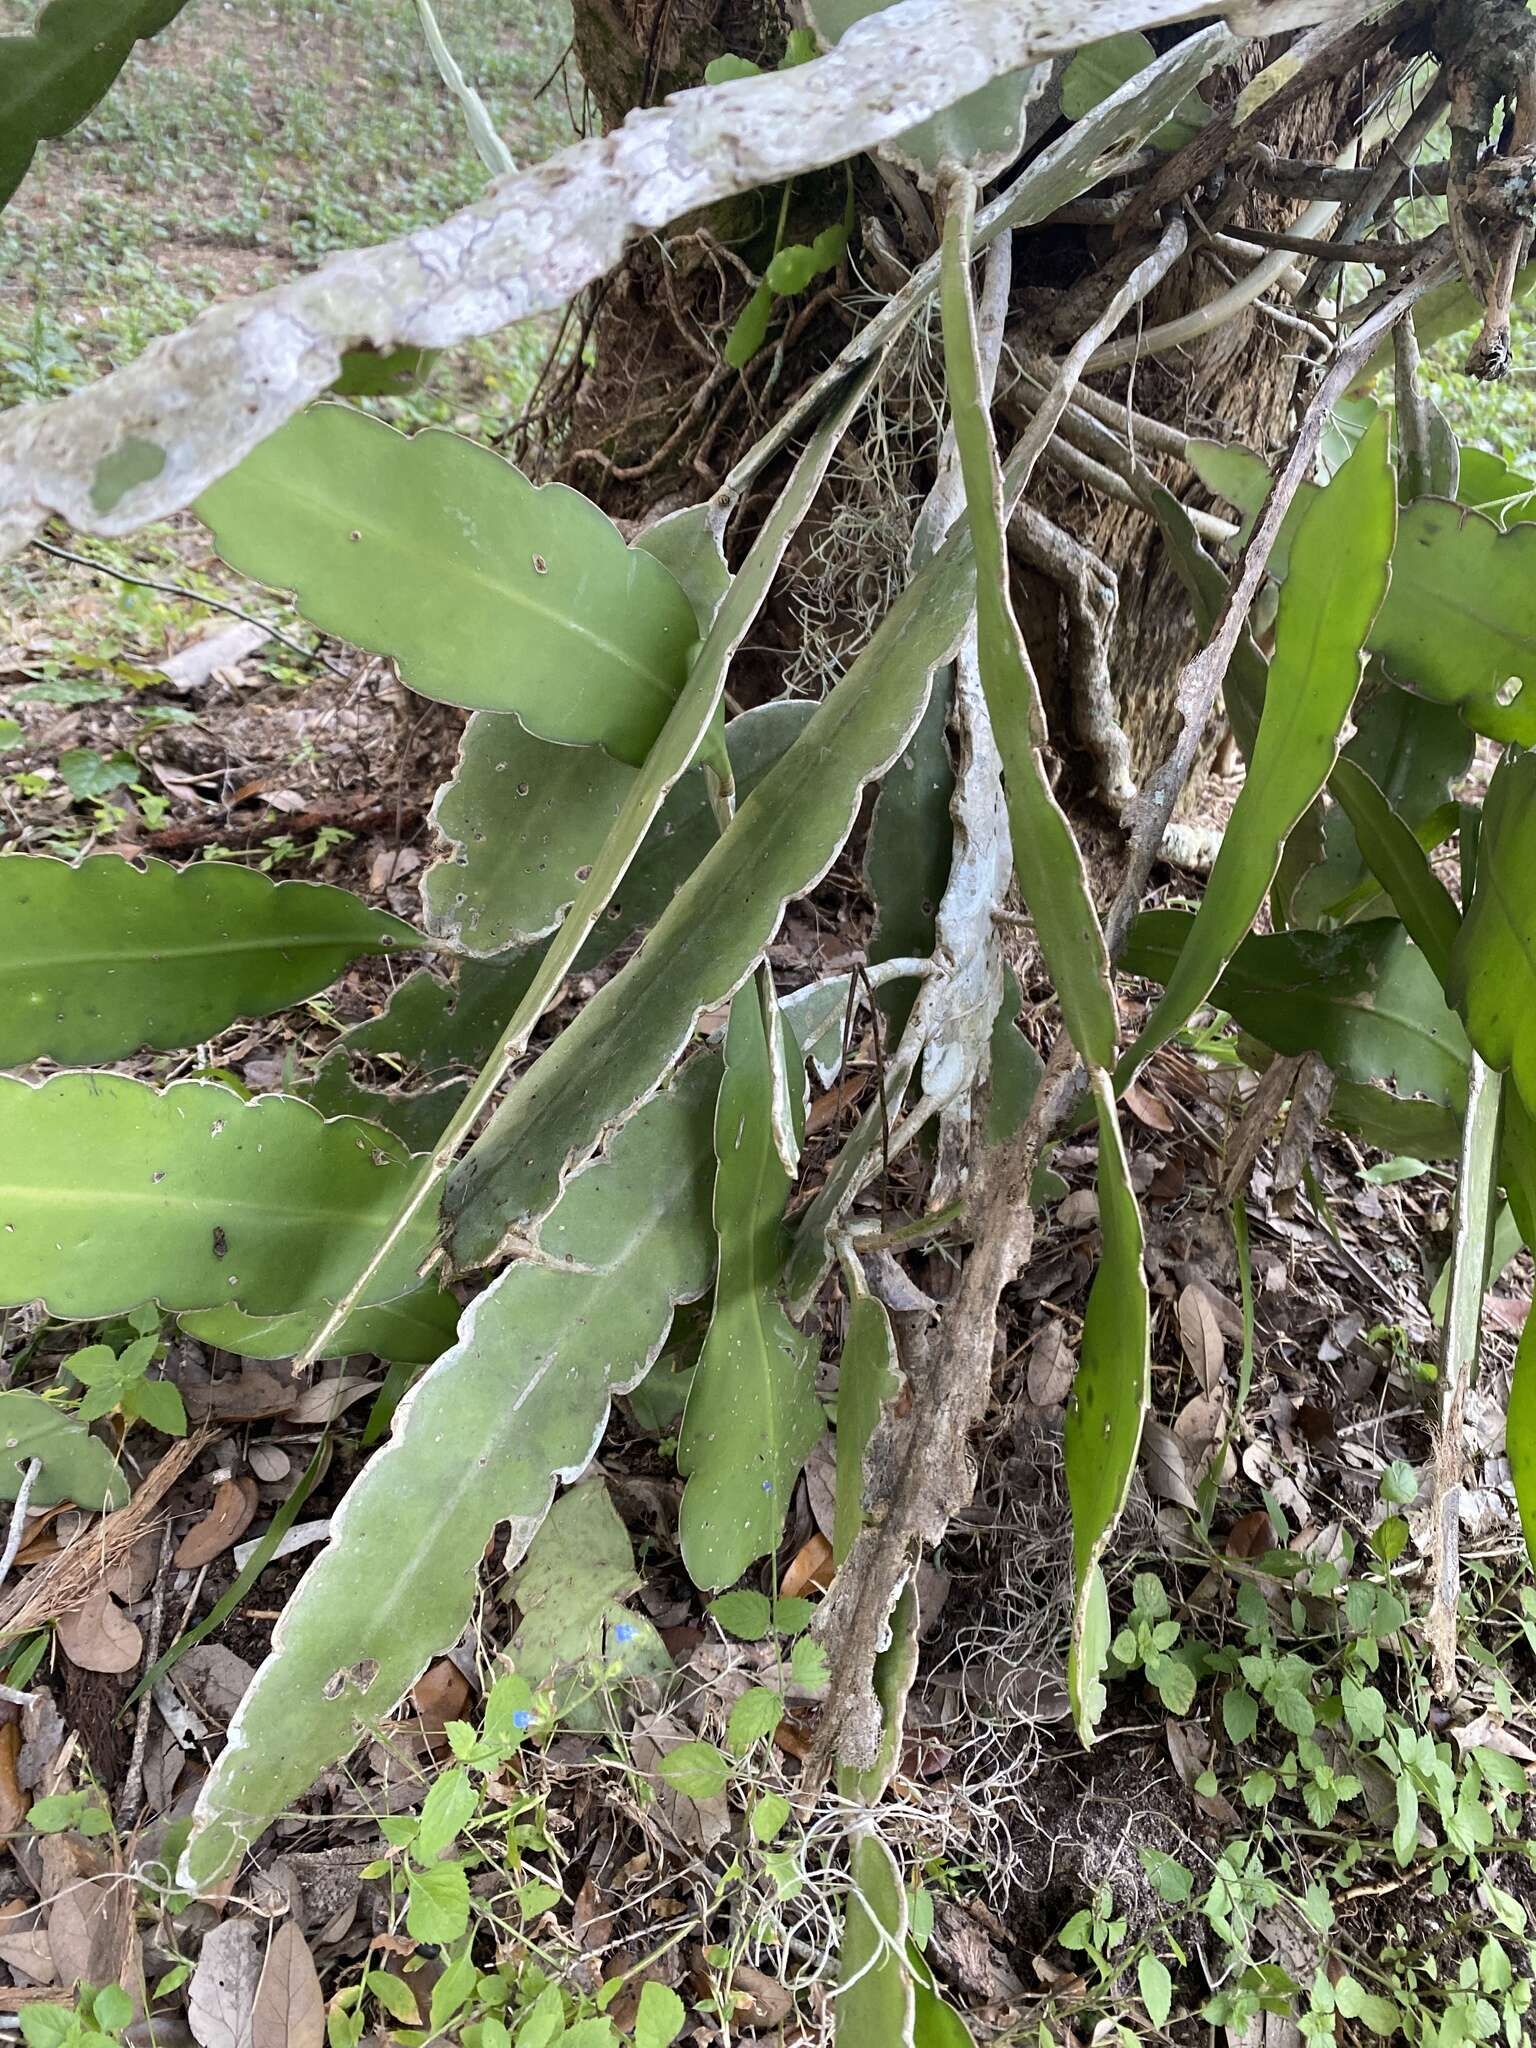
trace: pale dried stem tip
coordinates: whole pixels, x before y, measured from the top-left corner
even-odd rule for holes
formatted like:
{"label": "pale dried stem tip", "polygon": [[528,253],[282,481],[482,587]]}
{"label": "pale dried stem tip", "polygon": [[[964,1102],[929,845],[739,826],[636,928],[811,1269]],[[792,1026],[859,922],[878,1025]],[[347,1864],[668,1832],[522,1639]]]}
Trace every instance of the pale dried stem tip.
{"label": "pale dried stem tip", "polygon": [[23,1474],[11,1515],[6,1545],[0,1557],[0,1588],[8,1578],[23,1539],[28,1506],[35,1483],[42,1470],[42,1459],[34,1457],[28,1463]]}

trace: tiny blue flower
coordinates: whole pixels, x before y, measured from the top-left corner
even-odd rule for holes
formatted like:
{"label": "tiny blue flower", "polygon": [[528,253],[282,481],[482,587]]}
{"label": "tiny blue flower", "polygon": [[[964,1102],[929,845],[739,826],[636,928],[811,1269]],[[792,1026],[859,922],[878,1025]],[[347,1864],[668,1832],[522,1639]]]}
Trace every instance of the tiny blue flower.
{"label": "tiny blue flower", "polygon": [[515,1711],[512,1718],[514,1727],[520,1730],[526,1729],[532,1725],[533,1719],[532,1713],[528,1710],[519,1709]]}
{"label": "tiny blue flower", "polygon": [[616,1641],[621,1645],[627,1644],[635,1638],[636,1630],[632,1624],[625,1622],[617,1624],[614,1632]]}
{"label": "tiny blue flower", "polygon": [[762,1483],[762,1490],[766,1493],[771,1493],[773,1490],[773,1483],[769,1480],[765,1479]]}

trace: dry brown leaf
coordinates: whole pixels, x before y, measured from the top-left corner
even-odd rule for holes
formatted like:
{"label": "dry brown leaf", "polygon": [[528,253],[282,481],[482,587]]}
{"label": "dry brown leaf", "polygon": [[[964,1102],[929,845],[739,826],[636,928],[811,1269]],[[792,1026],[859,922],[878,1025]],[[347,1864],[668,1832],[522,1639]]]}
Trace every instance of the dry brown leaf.
{"label": "dry brown leaf", "polygon": [[1449,1730],[1463,1754],[1474,1747],[1493,1750],[1525,1765],[1536,1764],[1536,1750],[1506,1727],[1498,1714],[1486,1711],[1473,1721]]}
{"label": "dry brown leaf", "polygon": [[1173,1432],[1183,1450],[1187,1475],[1196,1486],[1202,1482],[1218,1447],[1224,1443],[1230,1415],[1224,1396],[1201,1393],[1191,1398],[1174,1420]]}
{"label": "dry brown leaf", "polygon": [[1204,1730],[1195,1724],[1168,1719],[1165,1730],[1169,1754],[1182,1783],[1188,1788],[1195,1805],[1203,1814],[1236,1830],[1240,1824],[1236,1810],[1220,1792],[1210,1796],[1194,1788],[1209,1766],[1209,1742]]}
{"label": "dry brown leaf", "polygon": [[22,1732],[19,1722],[12,1721],[0,1726],[0,1835],[10,1835],[22,1826],[31,1804],[30,1797],[19,1781],[18,1767],[22,1743]]}
{"label": "dry brown leaf", "polygon": [[1183,1450],[1179,1440],[1167,1426],[1155,1418],[1149,1417],[1144,1428],[1141,1447],[1141,1456],[1148,1488],[1155,1498],[1193,1509],[1197,1504],[1187,1475]]}
{"label": "dry brown leaf", "polygon": [[1228,1534],[1225,1547],[1226,1555],[1232,1559],[1250,1559],[1261,1556],[1274,1547],[1275,1540],[1273,1528],[1268,1511],[1262,1508],[1253,1511],[1235,1521]]}
{"label": "dry brown leaf", "polygon": [[470,1684],[451,1659],[443,1658],[431,1665],[412,1689],[412,1699],[424,1728],[433,1733],[441,1732],[448,1721],[463,1719],[470,1697]]}
{"label": "dry brown leaf", "polygon": [[256,1994],[251,2023],[251,2048],[322,2048],[325,2041],[325,2004],[318,1974],[306,1941],[296,1924],[290,1919],[279,1926],[269,1948]]}
{"label": "dry brown leaf", "polygon": [[731,1989],[746,2002],[738,2005],[735,2017],[739,2024],[756,2031],[782,2026],[793,2012],[794,1996],[775,1979],[743,1963],[736,1968],[731,1981]]}
{"label": "dry brown leaf", "polygon": [[269,1483],[279,1481],[287,1477],[292,1468],[292,1462],[287,1452],[273,1443],[261,1442],[251,1446],[248,1455],[252,1470],[258,1479]]}
{"label": "dry brown leaf", "polygon": [[670,1715],[657,1714],[636,1721],[630,1738],[635,1768],[646,1774],[656,1798],[658,1812],[680,1842],[708,1850],[725,1837],[730,1825],[728,1802],[724,1793],[699,1802],[680,1792],[658,1773],[660,1761],[670,1750],[695,1738],[692,1730]]}
{"label": "dry brown leaf", "polygon": [[197,1421],[246,1422],[286,1415],[296,1396],[292,1383],[285,1384],[270,1374],[248,1366],[238,1376],[202,1385],[189,1384],[182,1389],[187,1412]]}
{"label": "dry brown leaf", "polygon": [[1515,1334],[1522,1332],[1531,1312],[1532,1300],[1530,1296],[1511,1297],[1494,1294],[1487,1298],[1486,1313],[1499,1326]]}
{"label": "dry brown leaf", "polygon": [[43,1929],[10,1933],[0,1932],[0,1959],[10,1969],[37,1985],[46,1986],[58,1982],[58,1973],[53,1957],[49,1935]]}
{"label": "dry brown leaf", "polygon": [[1054,1213],[1054,1220],[1064,1229],[1084,1229],[1097,1223],[1099,1212],[1097,1195],[1091,1187],[1071,1190],[1060,1202]]}
{"label": "dry brown leaf", "polygon": [[830,1539],[834,1531],[836,1467],[834,1441],[828,1432],[811,1452],[804,1471],[807,1498],[815,1521],[822,1534]]}
{"label": "dry brown leaf", "polygon": [[207,1932],[189,1988],[187,2018],[199,2048],[253,2048],[253,2016],[262,1969],[260,1934],[254,1922],[244,1919],[223,1921]]}
{"label": "dry brown leaf", "polygon": [[1031,1344],[1027,1369],[1027,1393],[1032,1405],[1044,1408],[1064,1406],[1071,1388],[1075,1364],[1074,1353],[1061,1324],[1053,1319],[1043,1326]]}
{"label": "dry brown leaf", "polygon": [[1187,1284],[1178,1298],[1177,1319],[1183,1349],[1191,1367],[1205,1392],[1211,1394],[1225,1373],[1225,1342],[1213,1308],[1204,1290]]}
{"label": "dry brown leaf", "polygon": [[590,1872],[583,1882],[573,1904],[571,1924],[571,1935],[577,1947],[584,1952],[600,1951],[611,1937],[614,1917],[607,1895]]}
{"label": "dry brown leaf", "polygon": [[254,1666],[223,1645],[206,1641],[188,1650],[173,1669],[173,1682],[184,1698],[208,1720],[227,1727],[255,1675]]}
{"label": "dry brown leaf", "polygon": [[84,1671],[119,1674],[136,1668],[142,1653],[142,1635],[136,1624],[116,1604],[103,1586],[78,1608],[61,1616],[57,1626],[57,1640],[72,1663]]}
{"label": "dry brown leaf", "polygon": [[160,1540],[158,1531],[150,1530],[143,1534],[117,1564],[105,1582],[108,1591],[124,1606],[131,1607],[145,1597],[153,1582],[158,1568]]}
{"label": "dry brown leaf", "polygon": [[818,1528],[807,1540],[787,1567],[780,1588],[780,1597],[791,1598],[801,1596],[811,1587],[825,1588],[830,1583],[833,1572],[833,1548],[827,1537]]}
{"label": "dry brown leaf", "polygon": [[62,1985],[127,1983],[134,1938],[132,1881],[121,1872],[109,1871],[99,1876],[79,1879],[66,1885],[49,1901],[47,1932],[50,1955],[59,1981]]}
{"label": "dry brown leaf", "polygon": [[1176,1119],[1167,1106],[1141,1082],[1132,1082],[1123,1092],[1121,1099],[1136,1119],[1148,1128],[1169,1135],[1176,1130]]}
{"label": "dry brown leaf", "polygon": [[259,1498],[255,1480],[242,1477],[226,1479],[217,1488],[209,1512],[184,1535],[173,1556],[172,1562],[177,1569],[198,1569],[210,1563],[233,1545],[245,1531],[255,1515]]}
{"label": "dry brown leaf", "polygon": [[287,1412],[287,1420],[295,1426],[310,1426],[324,1424],[382,1386],[381,1380],[355,1375],[343,1375],[330,1379],[318,1381],[303,1389],[292,1400]]}

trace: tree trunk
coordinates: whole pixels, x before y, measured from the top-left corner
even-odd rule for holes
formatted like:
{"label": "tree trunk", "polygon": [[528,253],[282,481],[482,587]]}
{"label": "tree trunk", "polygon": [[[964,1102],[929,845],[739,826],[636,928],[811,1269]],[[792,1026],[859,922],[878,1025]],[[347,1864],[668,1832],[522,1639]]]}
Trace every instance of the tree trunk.
{"label": "tree trunk", "polygon": [[[584,304],[581,343],[545,411],[552,465],[621,520],[636,522],[706,494],[791,395],[841,347],[857,324],[853,292],[892,286],[935,245],[928,204],[904,174],[865,161],[851,168],[857,220],[848,298],[813,290],[789,307],[787,323],[738,375],[721,361],[721,347],[773,249],[780,194],[758,195],[647,242]],[[1176,677],[1197,643],[1188,601],[1150,518],[1049,462],[1040,469],[1018,543],[1020,612],[1043,683],[1067,794],[1081,798],[1102,778],[1081,744],[1083,636],[1098,635],[1136,778],[1165,750]],[[911,517],[931,477],[943,385],[932,340],[913,349],[904,391],[883,390],[875,400],[876,423],[842,480],[840,501],[801,545],[802,587],[781,591],[767,629],[782,684],[817,690],[857,642],[903,573]],[[575,0],[575,52],[604,123],[701,79],[707,62],[727,52],[776,63],[789,26],[778,0]],[[1150,358],[1100,389],[1157,421],[1270,454],[1285,440],[1302,373],[1297,335],[1250,311],[1174,355]],[[1119,282],[1111,229],[1048,226],[1015,236],[1012,341],[1021,331],[1044,357],[1067,347]],[[1359,76],[1325,87],[1269,127],[1264,138],[1282,155],[1330,157],[1360,118]],[[1226,290],[1224,258],[1198,254],[1178,269],[1142,315],[1149,329]],[[806,240],[841,216],[848,187],[842,170],[798,181],[788,198],[784,240]],[[1224,224],[1284,228],[1294,223],[1296,203],[1246,195],[1221,211]],[[1027,540],[1045,522],[1070,538],[1081,581],[1073,594]],[[1151,449],[1144,462],[1186,500],[1201,503],[1191,471]],[[1249,50],[1239,78],[1217,77],[1214,96],[1225,98],[1276,50]],[[1082,616],[1086,590],[1097,619]]]}

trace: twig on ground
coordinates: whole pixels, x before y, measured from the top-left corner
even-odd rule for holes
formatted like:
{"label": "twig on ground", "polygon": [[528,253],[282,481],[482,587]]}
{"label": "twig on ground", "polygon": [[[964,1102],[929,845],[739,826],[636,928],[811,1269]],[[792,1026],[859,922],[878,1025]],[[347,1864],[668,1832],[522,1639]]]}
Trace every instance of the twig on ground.
{"label": "twig on ground", "polygon": [[1292,1091],[1291,1107],[1287,1117],[1272,1176],[1271,1195],[1278,1214],[1291,1214],[1310,1165],[1317,1135],[1331,1103],[1335,1082],[1332,1070],[1320,1055],[1313,1052],[1303,1055]]}
{"label": "twig on ground", "polygon": [[1239,1123],[1230,1147],[1221,1183],[1221,1201],[1228,1206],[1246,1190],[1251,1173],[1272,1125],[1289,1093],[1301,1064],[1300,1058],[1277,1056],[1264,1071]]}

